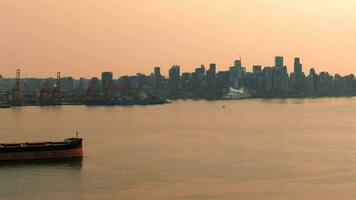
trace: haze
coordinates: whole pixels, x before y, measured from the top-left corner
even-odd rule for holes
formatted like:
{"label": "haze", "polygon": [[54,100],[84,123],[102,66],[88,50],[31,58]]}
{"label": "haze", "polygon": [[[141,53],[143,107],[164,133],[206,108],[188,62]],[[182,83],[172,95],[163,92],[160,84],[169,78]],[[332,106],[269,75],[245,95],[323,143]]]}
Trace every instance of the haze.
{"label": "haze", "polygon": [[314,66],[318,72],[323,71],[344,74],[356,73],[356,61],[354,57],[356,50],[356,11],[356,2],[352,0],[241,0],[129,0],[125,1],[113,0],[98,1],[94,0],[0,0],[0,74],[6,77],[14,77],[16,67],[21,67],[23,77],[42,77],[55,76],[56,71],[61,71],[63,76],[85,77],[98,76],[103,71],[113,71],[116,77],[126,74],[133,74],[137,72],[150,73],[154,66],[161,66],[164,75],[172,64],[179,64],[183,71],[190,71],[200,64],[217,63],[218,70],[226,69],[241,55],[245,67],[250,71],[253,64],[272,65],[274,55],[283,55],[291,72],[293,56],[301,56],[305,71]]}

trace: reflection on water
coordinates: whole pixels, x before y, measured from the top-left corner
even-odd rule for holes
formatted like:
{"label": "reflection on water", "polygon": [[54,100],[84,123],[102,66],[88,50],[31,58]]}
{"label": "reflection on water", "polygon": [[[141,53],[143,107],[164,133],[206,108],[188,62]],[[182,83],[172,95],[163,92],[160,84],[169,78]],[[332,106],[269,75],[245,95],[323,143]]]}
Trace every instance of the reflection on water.
{"label": "reflection on water", "polygon": [[82,168],[83,162],[83,158],[66,158],[64,159],[59,159],[39,160],[31,160],[11,161],[1,161],[0,164],[0,168],[7,169],[11,168],[30,167],[44,167],[48,168],[53,167],[57,168],[58,167],[62,168],[67,167],[74,170],[79,170]]}
{"label": "reflection on water", "polygon": [[0,167],[0,199],[10,200],[41,199],[174,199],[243,199],[250,200],[263,199],[280,200],[309,199],[354,199],[356,183],[356,98],[323,98],[321,99],[274,99],[266,100],[256,99],[236,101],[178,101],[171,104],[155,106],[105,107],[67,106],[51,108],[33,107],[0,110],[0,142],[12,142],[58,140],[73,136],[77,130],[84,139],[84,160],[79,163],[57,163],[14,165]]}

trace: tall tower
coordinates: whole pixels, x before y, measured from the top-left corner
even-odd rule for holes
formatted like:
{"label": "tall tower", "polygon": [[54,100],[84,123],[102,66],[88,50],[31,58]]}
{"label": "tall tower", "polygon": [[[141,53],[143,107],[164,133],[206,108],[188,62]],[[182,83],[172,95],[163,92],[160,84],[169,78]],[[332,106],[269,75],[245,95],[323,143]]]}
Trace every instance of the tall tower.
{"label": "tall tower", "polygon": [[234,67],[242,67],[242,62],[240,57],[240,60],[235,60],[234,63]]}
{"label": "tall tower", "polygon": [[102,88],[105,89],[109,88],[113,86],[113,73],[111,72],[102,72]]}
{"label": "tall tower", "polygon": [[169,71],[169,86],[170,96],[173,98],[178,98],[180,94],[179,88],[180,80],[180,66],[176,65],[175,65],[171,67]]}
{"label": "tall tower", "polygon": [[275,59],[275,67],[280,67],[281,69],[284,65],[284,58],[281,56],[276,56]]}
{"label": "tall tower", "polygon": [[154,76],[156,77],[160,77],[161,75],[160,71],[160,67],[156,66],[158,67],[154,67]]}
{"label": "tall tower", "polygon": [[216,89],[216,65],[215,63],[211,63],[209,66],[209,69],[206,74],[206,86],[207,92],[206,94],[208,98],[213,98],[215,97],[217,92]]}
{"label": "tall tower", "polygon": [[158,66],[154,68],[154,87],[156,90],[160,88],[161,87],[162,77],[160,70],[160,66],[159,68]]}
{"label": "tall tower", "polygon": [[109,99],[113,97],[114,95],[114,90],[113,77],[113,73],[111,72],[102,72],[102,89],[104,90],[104,94],[105,98],[109,98]]}
{"label": "tall tower", "polygon": [[294,57],[294,74],[295,74],[297,75],[302,73],[302,65],[300,61],[300,58],[296,57],[295,59]]}

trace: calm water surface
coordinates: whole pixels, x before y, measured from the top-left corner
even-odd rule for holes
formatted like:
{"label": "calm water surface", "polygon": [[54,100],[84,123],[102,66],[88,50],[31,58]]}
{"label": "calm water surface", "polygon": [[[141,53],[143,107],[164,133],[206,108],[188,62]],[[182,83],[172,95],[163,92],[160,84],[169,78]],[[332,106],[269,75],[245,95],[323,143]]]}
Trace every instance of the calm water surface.
{"label": "calm water surface", "polygon": [[10,142],[52,140],[73,136],[77,130],[84,139],[85,158],[81,164],[66,163],[62,164],[26,165],[0,166],[0,200],[49,199],[125,199],[133,200],[162,199],[177,200],[224,199],[228,200],[243,199],[251,200],[262,199],[280,200],[299,199],[356,199],[356,98],[327,98],[316,99],[217,101],[213,102],[201,101],[178,101],[168,105],[157,106],[101,107],[69,106],[47,108],[27,107],[0,110],[0,142]]}

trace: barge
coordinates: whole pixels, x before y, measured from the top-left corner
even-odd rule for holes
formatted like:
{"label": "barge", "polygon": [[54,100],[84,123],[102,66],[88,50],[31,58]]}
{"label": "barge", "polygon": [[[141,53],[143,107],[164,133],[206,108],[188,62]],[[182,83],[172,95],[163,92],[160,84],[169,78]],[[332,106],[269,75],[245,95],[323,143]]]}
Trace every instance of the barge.
{"label": "barge", "polygon": [[90,106],[106,106],[125,105],[156,105],[170,103],[170,102],[164,99],[158,98],[153,98],[149,99],[89,99],[84,102],[85,105]]}

